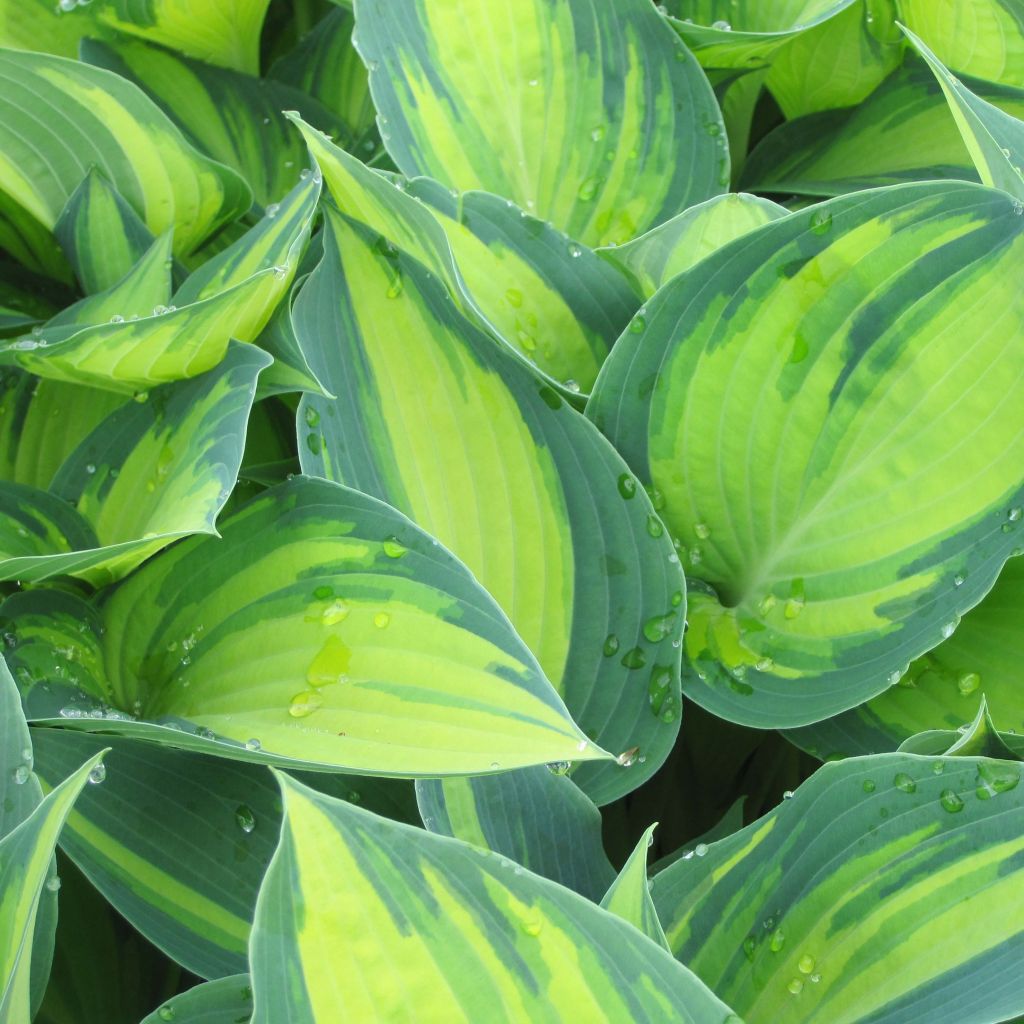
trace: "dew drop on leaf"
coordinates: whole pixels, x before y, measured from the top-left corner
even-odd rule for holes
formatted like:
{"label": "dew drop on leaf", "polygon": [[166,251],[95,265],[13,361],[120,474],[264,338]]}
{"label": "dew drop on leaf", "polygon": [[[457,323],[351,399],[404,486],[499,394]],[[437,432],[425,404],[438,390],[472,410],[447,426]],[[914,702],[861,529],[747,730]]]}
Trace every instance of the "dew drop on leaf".
{"label": "dew drop on leaf", "polygon": [[235,815],[235,821],[239,828],[245,833],[252,833],[256,826],[256,821],[254,813],[248,805],[242,804],[236,808]]}
{"label": "dew drop on leaf", "polygon": [[910,775],[900,772],[894,776],[893,783],[894,787],[902,792],[909,794],[915,793],[917,789],[916,783]]}

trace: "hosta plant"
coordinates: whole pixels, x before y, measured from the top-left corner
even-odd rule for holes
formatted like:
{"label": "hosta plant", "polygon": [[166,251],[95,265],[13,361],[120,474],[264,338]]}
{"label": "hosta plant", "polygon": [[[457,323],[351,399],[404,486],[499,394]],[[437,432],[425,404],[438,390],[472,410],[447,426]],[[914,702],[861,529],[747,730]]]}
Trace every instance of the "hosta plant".
{"label": "hosta plant", "polygon": [[0,1024],[608,1023],[995,1024],[1024,1016],[1024,242],[1024,4],[1019,0],[461,0],[0,0]]}

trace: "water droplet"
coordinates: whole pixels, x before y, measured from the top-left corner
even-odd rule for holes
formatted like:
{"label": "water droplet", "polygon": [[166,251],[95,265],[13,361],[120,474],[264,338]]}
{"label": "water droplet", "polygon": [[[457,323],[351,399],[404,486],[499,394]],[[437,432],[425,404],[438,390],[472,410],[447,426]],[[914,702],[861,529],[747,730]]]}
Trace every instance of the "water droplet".
{"label": "water droplet", "polygon": [[266,207],[265,211],[267,218],[272,219],[276,217],[280,209],[280,204],[276,203],[272,203]]}
{"label": "water droplet", "polygon": [[824,235],[831,229],[833,222],[832,214],[828,211],[818,210],[813,213],[810,219],[810,229],[813,234],[820,235]]}
{"label": "water droplet", "polygon": [[563,381],[563,386],[569,391],[578,395],[581,391],[581,388],[578,382],[572,378],[568,378]]}
{"label": "water droplet", "polygon": [[731,24],[725,20],[717,20],[712,22],[710,27],[713,29],[726,32],[731,31]]}
{"label": "water droplet", "polygon": [[809,975],[813,972],[816,962],[813,956],[805,953],[798,962],[798,969],[801,973]]}
{"label": "water droplet", "polygon": [[506,301],[515,308],[519,308],[522,306],[523,296],[521,291],[515,288],[510,288],[506,290],[505,295]]}
{"label": "water droplet", "polygon": [[543,926],[543,920],[538,910],[534,909],[527,918],[522,921],[522,930],[528,935],[532,937],[538,936],[542,930]]}
{"label": "water droplet", "polygon": [[959,618],[944,624],[941,630],[941,635],[943,639],[947,639],[953,635],[959,623]]}
{"label": "water droplet", "polygon": [[862,788],[865,793],[871,793],[875,791],[876,785],[874,781],[869,779],[865,779],[862,784]]}
{"label": "water droplet", "polygon": [[13,775],[13,779],[16,785],[24,785],[28,780],[31,773],[30,769],[27,765],[23,764],[17,766],[14,770]]}
{"label": "water droplet", "polygon": [[793,798],[794,794],[792,790],[785,790],[782,795],[783,800],[789,800]]}
{"label": "water droplet", "polygon": [[695,856],[700,857],[704,857],[707,853],[709,848],[707,844],[702,843],[698,843],[694,848],[694,852]]}
{"label": "water droplet", "polygon": [[583,181],[580,186],[578,192],[578,198],[582,201],[590,201],[594,199],[600,185],[600,180],[594,176]]}
{"label": "water droplet", "polygon": [[315,456],[319,456],[322,451],[322,440],[320,435],[316,433],[308,433],[306,439],[307,449]]}
{"label": "water droplet", "polygon": [[629,767],[633,765],[636,761],[639,751],[639,747],[633,747],[621,753],[617,756],[616,761],[620,766]]}
{"label": "water droplet", "polygon": [[582,247],[575,243],[571,243],[568,248],[569,255],[573,258],[578,258],[582,256]]}
{"label": "water droplet", "polygon": [[912,777],[905,773],[899,772],[893,777],[893,785],[902,792],[911,794],[916,792],[917,786]]}
{"label": "water droplet", "polygon": [[769,593],[762,598],[758,605],[758,609],[761,615],[767,615],[777,603],[777,599],[773,594]]}
{"label": "water droplet", "polygon": [[664,528],[659,518],[655,515],[649,515],[646,524],[648,534],[653,538],[657,538],[662,536],[664,532]]}
{"label": "water droplet", "polygon": [[603,650],[604,657],[612,657],[619,649],[620,644],[616,634],[609,634],[604,641]]}
{"label": "water droplet", "polygon": [[962,811],[964,807],[964,802],[960,796],[954,791],[950,789],[944,789],[940,795],[940,803],[943,809],[949,813],[956,813]]}
{"label": "water droplet", "polygon": [[307,717],[317,711],[323,705],[323,698],[315,688],[299,693],[292,697],[289,706],[289,715],[294,718],[302,718]]}
{"label": "water droplet", "polygon": [[403,288],[403,280],[401,272],[396,272],[386,292],[387,299],[396,299],[402,294]]}
{"label": "water droplet", "polygon": [[402,557],[408,553],[408,549],[399,541],[397,537],[393,536],[385,540],[382,545],[385,555],[390,558],[397,559]]}
{"label": "water droplet", "polygon": [[254,813],[248,805],[242,804],[236,808],[235,815],[235,819],[238,826],[243,832],[247,834],[252,832],[256,826],[256,821]]}
{"label": "water droplet", "polygon": [[966,578],[966,574],[959,573],[954,576],[953,580],[954,586],[958,587],[962,586]]}
{"label": "water droplet", "polygon": [[979,761],[976,777],[976,795],[978,799],[985,800],[1014,789],[1020,783],[1020,769],[1014,763],[994,761]]}
{"label": "water droplet", "polygon": [[88,782],[91,784],[100,784],[105,780],[107,772],[104,764],[100,763],[92,768],[88,775]]}
{"label": "water droplet", "polygon": [[646,320],[643,315],[637,314],[630,323],[629,330],[631,333],[638,334],[643,333],[646,327]]}
{"label": "water droplet", "polygon": [[821,981],[821,977],[820,973],[812,973],[809,978],[810,982],[816,984]]}
{"label": "water droplet", "polygon": [[710,537],[711,533],[709,526],[706,523],[700,522],[694,525],[694,531],[697,537],[702,540],[706,540]]}
{"label": "water droplet", "polygon": [[957,681],[957,687],[961,695],[968,696],[976,691],[979,687],[981,682],[981,678],[979,674],[975,672],[968,672],[960,675]]}
{"label": "water droplet", "polygon": [[175,1018],[175,1012],[171,1006],[166,1005],[159,1008],[157,1015],[160,1020],[166,1022],[173,1021]]}
{"label": "water droplet", "polygon": [[119,314],[115,314],[111,316],[109,322],[112,324],[120,324],[125,322],[125,317]]}
{"label": "water droplet", "polygon": [[772,934],[769,943],[769,947],[772,952],[778,952],[782,950],[785,944],[785,936],[781,929],[776,929]]}
{"label": "water droplet", "polygon": [[251,738],[245,742],[245,748],[250,751],[256,752],[261,750],[261,743],[259,739],[255,738]]}
{"label": "water droplet", "polygon": [[585,752],[589,744],[586,739],[581,739],[577,744],[577,748],[578,752]]}
{"label": "water droplet", "polygon": [[591,141],[598,142],[604,139],[606,133],[606,129],[604,125],[598,125],[590,132]]}
{"label": "water droplet", "polygon": [[311,405],[307,405],[305,411],[305,423],[311,428],[316,428],[320,422],[320,413]]}
{"label": "water droplet", "polygon": [[648,619],[643,626],[643,634],[647,640],[654,644],[660,642],[669,636],[675,627],[677,616],[676,612],[669,613]]}
{"label": "water droplet", "polygon": [[793,978],[788,983],[787,988],[790,993],[794,995],[798,995],[802,992],[804,983],[801,978]]}
{"label": "water droplet", "polygon": [[1013,507],[1008,510],[1007,519],[1012,522],[1016,522],[1022,519],[1022,507]]}
{"label": "water droplet", "polygon": [[635,496],[637,488],[637,483],[635,479],[627,473],[623,473],[618,478],[618,489],[621,496],[625,499],[631,499]]}
{"label": "water droplet", "polygon": [[624,654],[621,660],[621,664],[629,669],[638,669],[642,667],[646,664],[646,656],[643,650],[639,646],[631,649]]}
{"label": "water droplet", "polygon": [[743,952],[747,959],[752,962],[756,951],[756,939],[752,936],[748,936],[742,943]]}
{"label": "water droplet", "polygon": [[386,629],[391,620],[390,614],[386,612],[378,612],[373,619],[374,626],[379,629]]}
{"label": "water droplet", "polygon": [[60,877],[56,875],[52,875],[46,880],[45,887],[47,891],[53,894],[57,893],[61,887],[61,881]]}
{"label": "water droplet", "polygon": [[571,766],[570,761],[557,761],[546,764],[546,766],[552,774],[561,776],[567,774]]}

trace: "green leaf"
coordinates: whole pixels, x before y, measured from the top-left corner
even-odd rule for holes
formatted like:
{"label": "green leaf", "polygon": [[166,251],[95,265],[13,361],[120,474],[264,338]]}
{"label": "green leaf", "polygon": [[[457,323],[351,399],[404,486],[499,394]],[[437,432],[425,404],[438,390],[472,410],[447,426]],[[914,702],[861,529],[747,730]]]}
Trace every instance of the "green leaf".
{"label": "green leaf", "polygon": [[484,776],[416,781],[417,801],[425,827],[434,833],[452,837],[501,855],[596,902],[608,888],[615,874],[602,846],[600,813],[591,800],[564,774],[567,763]]}
{"label": "green leaf", "polygon": [[[1024,200],[1024,172],[1020,169],[1024,159],[1024,123],[975,95],[949,72],[921,40],[904,27],[904,32],[914,47],[929,65],[943,90],[963,139],[983,183],[1002,189],[1020,200]],[[1024,8],[1020,14],[1024,20]]]}
{"label": "green leaf", "polygon": [[427,175],[459,190],[482,189],[502,196],[589,246],[627,241],[691,205],[720,192],[729,182],[729,161],[720,111],[698,66],[647,0],[618,0],[613,6],[588,0],[538,0],[498,6],[483,0],[457,6],[429,4],[421,0],[360,0],[356,7],[358,47],[370,71],[370,85],[379,114],[384,142],[400,170],[408,176]]}
{"label": "green leaf", "polygon": [[[79,799],[62,836],[61,845],[110,903],[146,937],[200,977],[217,977],[247,969],[247,946],[250,924],[261,880],[278,841],[282,812],[278,789],[266,768],[123,738],[97,737],[64,729],[35,728],[38,770],[47,785],[64,776],[69,766],[107,745],[107,779],[102,791],[87,790]],[[318,775],[309,781],[319,789],[402,820],[415,821],[416,809],[408,783],[340,775]]]}
{"label": "green leaf", "polygon": [[1024,357],[1016,268],[1024,252],[1024,224],[1009,196],[969,184],[903,186],[837,199],[771,224],[724,247],[661,290],[648,304],[645,331],[623,335],[603,371],[587,410],[641,478],[664,494],[664,523],[686,551],[690,584],[684,692],[720,717],[761,728],[807,725],[861,703],[895,683],[911,661],[952,633],[961,615],[979,602],[1020,540],[1024,443],[1010,425],[1024,393],[1016,371]]}
{"label": "green leaf", "polygon": [[369,497],[325,481],[297,478],[264,493],[219,526],[222,538],[192,538],[149,562],[112,594],[103,607],[104,701],[120,711],[107,715],[94,698],[54,685],[33,708],[32,717],[82,729],[97,729],[244,760],[382,775],[421,776],[479,773],[551,761],[609,758],[577,729],[540,669],[499,609],[460,563],[396,511]]}
{"label": "green leaf", "polygon": [[[254,1024],[416,1019],[501,1022],[584,1020],[591,1022],[724,1022],[729,1009],[666,953],[628,925],[575,894],[476,847],[381,819],[360,809],[323,797],[281,774],[286,811],[282,838],[260,893],[250,951],[255,1002]],[[366,983],[355,986],[327,965],[341,962]],[[343,891],[335,884],[339,874],[347,880]]]}
{"label": "green leaf", "polygon": [[977,607],[971,610],[951,637],[914,662],[896,686],[848,712],[806,728],[786,733],[789,739],[820,758],[891,751],[912,736],[935,730],[955,730],[971,717],[979,694],[983,694],[999,728],[1024,735],[1024,697],[1020,685],[1019,666],[1024,655],[1024,628],[1021,623],[1021,610],[1024,606],[1024,558],[1011,558],[1005,565],[992,589]]}
{"label": "green leaf", "polygon": [[1018,0],[974,0],[967,4],[951,0],[898,0],[900,20],[926,43],[944,65],[958,72],[987,80],[1024,88],[1024,13]]}
{"label": "green leaf", "polygon": [[120,577],[176,538],[198,532],[215,533],[215,520],[235,481],[241,459],[245,425],[254,395],[257,376],[270,360],[256,348],[235,344],[219,367],[196,379],[156,389],[145,403],[130,402],[115,410],[86,437],[64,461],[50,485],[51,493],[12,483],[0,483],[4,522],[0,527],[0,578],[37,581],[68,573],[100,585]]}
{"label": "green leaf", "polygon": [[260,34],[269,0],[219,0],[214,7],[201,0],[97,0],[95,15],[100,22],[128,35],[133,35],[180,51],[188,56],[250,74],[258,74]]}
{"label": "green leaf", "polygon": [[236,170],[250,184],[257,203],[264,207],[295,186],[307,162],[306,148],[281,111],[298,109],[305,120],[322,130],[346,136],[345,128],[335,116],[304,93],[278,82],[212,66],[138,41],[111,43],[84,41],[81,59],[107,69],[140,86],[205,154]]}
{"label": "green leaf", "polygon": [[633,789],[661,764],[678,732],[680,704],[676,687],[685,587],[676,556],[646,495],[605,440],[551,388],[458,313],[442,287],[418,263],[327,208],[324,260],[299,295],[294,314],[297,333],[319,343],[318,376],[338,399],[304,396],[299,411],[299,451],[304,471],[339,481],[392,503],[459,556],[507,614],[584,731],[601,746],[617,754],[633,750],[628,771],[618,764],[583,769],[574,777],[599,804]]}
{"label": "green leaf", "polygon": [[268,78],[282,82],[312,97],[340,118],[345,128],[344,134],[352,141],[351,151],[364,160],[377,151],[380,141],[376,125],[376,113],[370,93],[367,71],[352,42],[354,16],[350,10],[332,10],[314,26],[292,51],[281,58],[269,69]]}
{"label": "green leaf", "polygon": [[1017,900],[1024,868],[1024,794],[1019,763],[973,758],[935,759],[891,753],[826,765],[775,810],[735,835],[709,846],[704,856],[678,861],[654,878],[653,897],[673,951],[718,994],[750,1021],[925,1021],[940,1024],[1003,1020],[1024,1008],[1024,978],[1014,969],[1024,945]]}
{"label": "green leaf", "polygon": [[72,193],[60,213],[54,226],[54,234],[85,292],[89,294],[105,291],[120,282],[137,264],[154,241],[154,237],[133,208],[93,165]]}
{"label": "green leaf", "polygon": [[0,0],[0,47],[22,50],[48,52],[62,57],[77,58],[78,46],[83,34],[94,34],[97,27],[90,20],[79,17],[68,17],[55,0]]}
{"label": "green leaf", "polygon": [[176,253],[188,253],[218,228],[248,210],[252,198],[244,181],[232,171],[198,153],[151,100],[131,84],[106,71],[62,58],[4,50],[0,54],[0,215],[24,222],[37,240],[29,248],[53,248],[49,236],[66,204],[92,166],[98,167],[156,236],[174,226]]}
{"label": "green leaf", "polygon": [[[231,339],[251,342],[265,326],[294,279],[298,262],[309,236],[320,190],[320,177],[309,174],[277,205],[272,205],[257,224],[188,277],[172,298],[171,306],[156,305],[148,315],[140,316],[127,307],[104,322],[90,325],[63,323],[60,317],[34,335],[0,344],[0,361],[14,362],[33,372],[52,379],[84,382],[115,391],[137,393],[159,383],[192,377],[217,365],[224,357]],[[90,298],[84,305],[109,310],[113,305]],[[131,292],[134,284],[123,282],[116,289]]]}
{"label": "green leaf", "polygon": [[663,285],[727,243],[787,214],[788,210],[768,200],[741,193],[731,193],[695,206],[622,246],[600,249],[599,254],[632,278],[645,298],[649,298]]}
{"label": "green leaf", "polygon": [[835,17],[857,0],[775,0],[771,4],[758,0],[674,0],[668,20],[705,68],[748,68],[766,65],[778,50],[801,33]]}
{"label": "green leaf", "polygon": [[[741,173],[740,186],[757,191],[827,196],[906,181],[942,178],[979,179],[938,82],[923,61],[909,58],[905,66],[889,77],[865,102],[850,111],[831,111],[796,119],[770,132],[753,151]],[[1017,117],[1024,115],[1024,91],[971,80],[971,88],[1007,112]]]}
{"label": "green leaf", "polygon": [[771,66],[765,84],[788,119],[830,108],[854,106],[864,100],[902,62],[902,39],[895,23],[895,0],[858,0],[827,20],[798,35],[773,55]]}
{"label": "green leaf", "polygon": [[19,825],[0,840],[0,891],[6,896],[0,907],[0,1018],[7,1024],[30,1024],[34,1002],[31,992],[30,966],[35,967],[33,956],[28,953],[42,904],[56,899],[56,889],[48,884],[56,840],[76,798],[88,780],[98,778],[102,757],[101,752],[89,760],[50,793]]}
{"label": "green leaf", "polygon": [[198,985],[169,1000],[143,1020],[140,1024],[163,1024],[172,1020],[177,1024],[247,1024],[252,1013],[252,991],[247,974],[239,974]]}
{"label": "green leaf", "polygon": [[647,852],[653,842],[653,835],[656,825],[651,825],[644,833],[631,855],[601,901],[601,907],[627,921],[658,945],[671,952],[652,900],[647,875]]}

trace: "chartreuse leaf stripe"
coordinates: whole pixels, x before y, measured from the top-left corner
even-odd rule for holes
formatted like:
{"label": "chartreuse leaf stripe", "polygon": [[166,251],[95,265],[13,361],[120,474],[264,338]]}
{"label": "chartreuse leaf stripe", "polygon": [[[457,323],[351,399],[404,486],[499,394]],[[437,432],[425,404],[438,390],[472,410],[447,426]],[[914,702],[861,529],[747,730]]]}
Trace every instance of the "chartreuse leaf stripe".
{"label": "chartreuse leaf stripe", "polygon": [[171,1019],[176,1024],[247,1024],[252,1012],[252,990],[247,974],[238,974],[197,985],[181,994],[175,996],[145,1018],[140,1024],[164,1024]]}
{"label": "chartreuse leaf stripe", "polygon": [[1007,195],[970,184],[904,185],[838,199],[771,224],[722,248],[664,288],[649,302],[644,332],[624,334],[603,369],[588,410],[642,479],[664,495],[662,518],[686,550],[691,578],[684,691],[719,716],[763,728],[809,724],[861,703],[895,683],[911,661],[952,633],[961,615],[980,601],[1019,542],[1024,500],[1024,425],[1016,412],[1024,398],[1024,221]]}
{"label": "chartreuse leaf stripe", "polygon": [[451,5],[414,0],[358,0],[355,7],[358,48],[370,70],[370,87],[379,113],[383,141],[401,171],[409,176],[426,175],[459,190],[482,189],[502,196],[588,245],[622,243],[721,190],[729,182],[729,161],[721,115],[710,87],[691,55],[646,0],[618,0],[614,5],[587,0],[532,0],[500,5],[478,0]]}
{"label": "chartreuse leaf stripe", "polygon": [[103,0],[95,11],[99,21],[124,33],[159,43],[204,61],[256,75],[259,69],[259,40],[269,0],[222,0],[212,7],[203,0]]}
{"label": "chartreuse leaf stripe", "polygon": [[653,841],[653,832],[657,825],[651,825],[644,833],[624,866],[604,896],[600,904],[603,908],[627,921],[653,941],[668,951],[669,946],[651,897],[647,874],[647,852]]}
{"label": "chartreuse leaf stripe", "polygon": [[[837,195],[857,189],[888,185],[906,181],[942,178],[978,180],[977,173],[937,81],[925,63],[908,55],[905,65],[888,78],[863,103],[849,110],[825,111],[787,122],[768,134],[753,151],[740,174],[740,187],[761,191],[826,196]],[[1024,90],[972,80],[969,85],[977,95],[1016,117],[1024,116]]]}
{"label": "chartreuse leaf stripe", "polygon": [[766,65],[778,50],[803,32],[832,18],[853,4],[856,0],[774,0],[769,4],[754,0],[677,0],[671,5],[669,21],[705,68],[754,68]]}
{"label": "chartreuse leaf stripe", "polygon": [[203,152],[239,172],[252,188],[256,200],[262,207],[276,201],[296,184],[308,161],[303,143],[281,112],[296,109],[309,122],[347,142],[347,132],[339,119],[309,96],[282,83],[212,66],[136,40],[108,43],[86,40],[82,45],[81,58],[91,64],[104,67],[141,86]]}
{"label": "chartreuse leaf stripe", "polygon": [[0,1018],[7,1024],[29,1024],[34,1010],[30,967],[35,967],[30,950],[42,903],[55,900],[57,894],[46,885],[51,868],[56,840],[77,796],[102,760],[101,753],[94,756],[49,794],[24,821],[0,840],[0,890],[5,896],[0,906]]}
{"label": "chartreuse leaf stripe", "polygon": [[786,209],[768,200],[741,193],[729,193],[697,205],[622,246],[602,248],[599,254],[630,277],[645,298],[649,298],[664,284],[728,242],[787,214]]}
{"label": "chartreuse leaf stripe", "polygon": [[416,781],[417,799],[424,826],[434,833],[449,836],[502,855],[596,902],[606,891],[616,875],[602,847],[600,810],[564,773],[567,763],[484,776]]}
{"label": "chartreuse leaf stripe", "polygon": [[962,137],[983,183],[1002,189],[1020,200],[1024,200],[1024,172],[1020,169],[1024,160],[1024,123],[975,95],[958,80],[953,77],[926,45],[905,27],[904,32],[914,47],[929,65],[943,90]]}
{"label": "chartreuse leaf stripe", "polygon": [[674,953],[748,1021],[861,1022],[960,1024],[967,1020],[1004,1020],[1024,1012],[1024,978],[1017,969],[1024,946],[1019,900],[1024,870],[1024,794],[1020,763],[979,758],[932,758],[889,753],[826,765],[771,813],[732,836],[711,845],[703,856],[680,860],[653,878],[653,897]]}
{"label": "chartreuse leaf stripe", "polygon": [[954,0],[898,0],[899,19],[927,44],[944,64],[955,71],[988,80],[1024,88],[1024,14],[1017,0],[978,0],[969,4],[958,3]]}
{"label": "chartreuse leaf stripe", "polygon": [[243,453],[245,427],[260,371],[269,363],[269,356],[254,347],[235,344],[219,367],[198,378],[154,390],[147,403],[129,402],[114,411],[74,449],[58,470],[48,492],[14,483],[0,483],[4,523],[0,527],[0,578],[38,580],[69,573],[100,586],[126,574],[147,557],[180,536],[198,532],[215,533],[215,521],[234,484]]}
{"label": "chartreuse leaf stripe", "polygon": [[626,770],[617,764],[582,770],[576,777],[594,801],[605,802],[636,786],[662,763],[678,731],[680,706],[675,684],[684,614],[684,583],[677,558],[646,495],[605,440],[551,388],[458,313],[444,289],[419,263],[327,208],[323,261],[304,286],[293,311],[296,330],[323,362],[313,368],[337,400],[305,395],[299,413],[299,449],[304,471],[334,479],[378,497],[404,512],[461,557],[506,613],[586,733],[616,755],[635,748],[647,759]]}
{"label": "chartreuse leaf stripe", "polygon": [[154,240],[153,235],[136,212],[93,165],[70,196],[55,223],[53,232],[85,292],[91,294],[104,291],[121,281],[138,262]]}
{"label": "chartreuse leaf stripe", "polygon": [[1024,694],[1020,688],[1019,667],[1024,656],[1024,623],[1020,612],[1024,605],[1024,558],[1010,558],[990,592],[979,605],[970,611],[952,636],[913,663],[897,685],[847,713],[787,734],[789,739],[822,759],[893,750],[912,735],[933,730],[955,730],[970,720],[983,693],[998,730],[1024,736]]}
{"label": "chartreuse leaf stripe", "polygon": [[[166,724],[181,723],[213,752],[376,774],[413,776],[476,773],[556,760],[608,758],[575,727],[562,702],[503,614],[460,563],[399,513],[372,498],[328,482],[298,478],[270,490],[219,525],[222,538],[186,541],[151,561],[116,590],[104,607],[104,649],[113,705],[159,724],[176,741]],[[146,724],[118,721],[111,727],[115,732],[152,736],[160,730]]]}
{"label": "chartreuse leaf stripe", "polygon": [[0,361],[15,362],[39,375],[53,379],[83,382],[114,391],[131,392],[169,381],[195,376],[221,362],[231,340],[254,341],[290,288],[310,232],[320,190],[320,176],[310,175],[253,227],[190,275],[173,296],[171,306],[158,305],[149,311],[139,305],[137,273],[148,278],[149,257],[103,300],[97,295],[84,301],[84,310],[101,309],[106,313],[115,305],[109,295],[119,297],[124,308],[102,324],[86,325],[64,322],[63,317],[54,318],[40,334],[0,343]]}
{"label": "chartreuse leaf stripe", "polygon": [[[403,1020],[429,1022],[594,1022],[721,1022],[737,1019],[683,967],[639,932],[583,898],[504,859],[461,842],[396,823],[319,794],[281,774],[286,814],[281,840],[260,893],[250,947],[255,1024],[303,1024],[321,1021]],[[330,967],[341,962],[349,966],[343,974]]]}
{"label": "chartreuse leaf stripe", "polygon": [[176,252],[188,253],[221,225],[245,212],[252,200],[247,186],[237,174],[197,152],[156,105],[133,85],[106,71],[50,55],[2,50],[0,59],[0,212],[29,214],[43,229],[52,229],[67,201],[91,167],[96,166],[142,218],[151,232],[157,235],[174,226]]}

